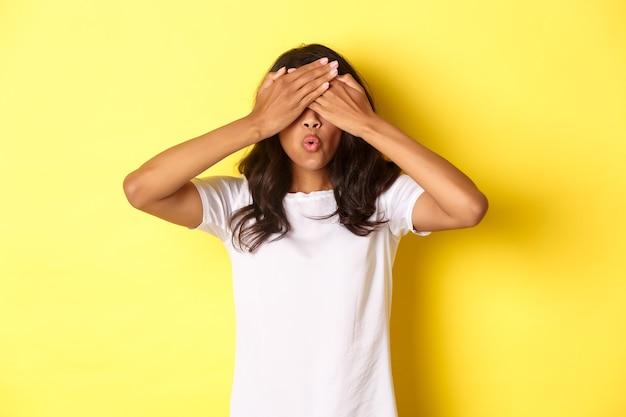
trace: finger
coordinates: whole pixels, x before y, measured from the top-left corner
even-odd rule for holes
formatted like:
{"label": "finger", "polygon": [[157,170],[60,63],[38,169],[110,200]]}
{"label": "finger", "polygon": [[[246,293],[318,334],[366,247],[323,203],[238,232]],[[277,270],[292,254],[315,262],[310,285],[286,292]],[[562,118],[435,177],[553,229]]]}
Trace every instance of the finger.
{"label": "finger", "polygon": [[288,95],[295,99],[296,106],[303,109],[313,100],[329,88],[329,82],[337,76],[337,71],[338,63],[335,61],[329,63],[327,58],[322,58],[311,63],[305,65],[296,69],[285,69],[285,75],[280,79],[276,80],[284,94]]}
{"label": "finger", "polygon": [[322,82],[328,81],[336,76],[338,65],[337,61],[328,62],[328,58],[323,58],[303,66],[291,72],[294,82],[300,87],[313,80],[318,79],[324,79]]}
{"label": "finger", "polygon": [[324,99],[324,95],[322,95],[310,103],[307,107],[318,114],[321,117],[330,123],[338,127],[340,123],[339,114],[333,111],[334,107],[328,101]]}
{"label": "finger", "polygon": [[308,108],[321,115],[322,114],[324,109],[322,105],[316,100],[309,104]]}
{"label": "finger", "polygon": [[272,81],[274,81],[276,80],[286,73],[286,67],[284,66],[280,68],[280,69],[273,73],[270,73],[270,74]]}
{"label": "finger", "polygon": [[286,71],[285,67],[281,67],[280,69],[275,72],[271,72],[266,75],[259,89],[260,90],[262,90],[268,87],[272,84],[279,78],[286,73]]}
{"label": "finger", "polygon": [[345,74],[340,76],[336,77],[336,81],[337,80],[352,88],[353,88],[362,92],[364,91],[363,87],[353,78],[351,74]]}
{"label": "finger", "polygon": [[321,66],[323,66],[329,63],[329,59],[327,57],[323,57],[307,64],[301,65],[303,66],[297,67],[301,70],[306,71],[317,68]]}
{"label": "finger", "polygon": [[[328,83],[339,74],[338,73],[336,61],[335,62],[298,75],[300,76],[294,81],[296,88],[303,97],[306,97],[324,83]],[[329,87],[327,86],[324,91]],[[300,73],[300,70],[296,71]]]}
{"label": "finger", "polygon": [[300,67],[292,67],[288,68],[286,72],[290,74],[294,72],[299,69],[299,74],[302,74],[312,70],[317,69],[321,66],[326,65],[328,62],[328,58],[321,58],[317,60],[307,64],[303,65]]}
{"label": "finger", "polygon": [[330,82],[325,82],[316,88],[304,96],[300,101],[301,107],[307,107],[326,92],[330,86]]}

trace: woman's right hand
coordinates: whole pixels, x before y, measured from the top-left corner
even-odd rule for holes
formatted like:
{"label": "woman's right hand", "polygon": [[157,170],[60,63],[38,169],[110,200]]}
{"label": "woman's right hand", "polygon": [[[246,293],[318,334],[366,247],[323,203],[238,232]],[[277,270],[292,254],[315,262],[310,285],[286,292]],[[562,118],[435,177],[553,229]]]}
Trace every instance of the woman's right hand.
{"label": "woman's right hand", "polygon": [[321,59],[295,70],[283,68],[266,76],[259,90],[254,108],[250,115],[170,148],[153,157],[126,177],[124,183],[124,190],[129,201],[134,207],[173,223],[189,227],[195,227],[201,222],[203,213],[202,203],[195,187],[190,180],[226,157],[254,143],[274,135],[289,125],[316,99],[327,90],[330,81],[336,77],[336,64],[328,63],[328,59]]}
{"label": "woman's right hand", "polygon": [[262,138],[268,138],[281,131],[297,119],[308,106],[328,89],[330,81],[337,76],[337,61],[329,62],[327,58],[322,58],[296,69],[288,69],[284,67],[275,72],[270,72],[264,79],[258,91],[254,107],[249,116],[259,128]]}

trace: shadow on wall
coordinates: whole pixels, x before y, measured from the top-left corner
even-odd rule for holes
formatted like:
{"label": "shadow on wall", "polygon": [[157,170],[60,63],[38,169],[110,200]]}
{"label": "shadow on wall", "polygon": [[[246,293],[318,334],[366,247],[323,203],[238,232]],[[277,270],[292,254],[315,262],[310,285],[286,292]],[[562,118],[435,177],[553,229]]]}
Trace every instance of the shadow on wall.
{"label": "shadow on wall", "polygon": [[[506,271],[499,271],[489,260],[502,253],[514,253],[515,257],[536,256],[537,249],[555,230],[553,224],[560,214],[543,202],[540,193],[533,188],[507,188],[507,167],[503,170],[500,155],[491,153],[481,160],[483,176],[468,172],[489,199],[490,208],[483,222],[472,231],[437,232],[428,237],[406,236],[400,244],[394,266],[393,299],[391,321],[391,357],[399,417],[437,417],[445,414],[446,404],[440,404],[446,393],[440,391],[446,383],[442,370],[441,335],[439,327],[441,320],[438,311],[441,300],[441,261],[445,262],[445,253],[481,245],[477,253],[486,258],[481,265],[482,275],[506,279]],[[403,74],[411,74],[413,89],[410,93],[402,84],[402,77],[393,77],[385,60],[370,60],[372,52],[368,50],[368,55],[362,58],[361,74],[370,88],[380,114],[418,140],[444,156],[459,155],[456,141],[447,141],[439,123],[430,117],[432,110],[427,108],[421,93],[428,90],[419,86],[429,77],[421,77],[421,67],[403,67]],[[525,264],[526,269],[534,266]],[[452,158],[452,163],[460,163]]]}
{"label": "shadow on wall", "polygon": [[428,287],[433,275],[427,270],[430,266],[428,260],[436,247],[431,240],[432,236],[425,238],[409,236],[404,238],[399,247],[394,266],[393,296],[391,322],[391,353],[394,384],[399,417],[434,416],[436,406],[432,389],[432,358],[428,347],[432,341],[428,340],[429,330]]}
{"label": "shadow on wall", "polygon": [[[545,238],[550,226],[550,212],[546,210],[530,195],[515,194],[489,186],[480,188],[489,196],[490,209],[482,223],[474,229],[434,233],[428,237],[406,236],[400,244],[394,266],[393,299],[391,321],[391,357],[399,417],[439,417],[448,406],[439,402],[445,397],[445,375],[441,375],[444,358],[441,350],[440,311],[438,305],[441,301],[441,259],[452,248],[455,253],[464,247],[471,248],[474,243],[483,246],[480,251],[484,254],[502,248],[520,253],[531,251],[536,244]],[[486,260],[480,265],[484,276],[497,276],[499,280],[507,278]],[[472,279],[472,277],[458,277],[462,279]]]}

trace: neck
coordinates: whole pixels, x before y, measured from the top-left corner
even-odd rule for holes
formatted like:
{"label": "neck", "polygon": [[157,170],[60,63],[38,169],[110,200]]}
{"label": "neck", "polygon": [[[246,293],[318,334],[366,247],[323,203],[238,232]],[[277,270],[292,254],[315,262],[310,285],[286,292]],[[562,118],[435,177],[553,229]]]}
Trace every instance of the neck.
{"label": "neck", "polygon": [[292,184],[290,190],[291,193],[299,192],[308,193],[318,191],[329,190],[333,189],[332,182],[327,172],[323,171],[324,172],[312,172],[302,173],[298,175],[293,175]]}

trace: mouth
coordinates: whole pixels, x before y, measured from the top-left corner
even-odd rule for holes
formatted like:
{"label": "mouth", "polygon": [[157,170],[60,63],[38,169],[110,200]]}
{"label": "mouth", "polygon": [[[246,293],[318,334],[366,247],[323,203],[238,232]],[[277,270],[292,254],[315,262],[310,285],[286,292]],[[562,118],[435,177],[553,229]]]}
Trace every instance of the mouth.
{"label": "mouth", "polygon": [[307,135],[304,139],[302,143],[302,144],[304,148],[307,152],[316,152],[321,147],[321,143],[320,138],[315,135]]}

